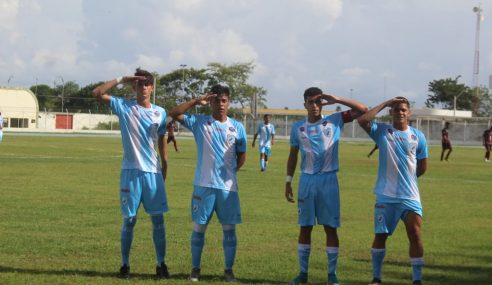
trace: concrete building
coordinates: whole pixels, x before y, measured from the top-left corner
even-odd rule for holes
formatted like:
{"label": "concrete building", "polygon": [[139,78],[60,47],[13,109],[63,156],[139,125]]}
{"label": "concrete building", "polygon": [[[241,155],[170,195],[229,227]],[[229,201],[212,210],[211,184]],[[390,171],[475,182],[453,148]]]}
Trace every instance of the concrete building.
{"label": "concrete building", "polygon": [[10,87],[0,87],[0,111],[4,119],[4,130],[13,129],[37,129],[38,125],[38,117],[39,105],[36,97],[29,89]]}

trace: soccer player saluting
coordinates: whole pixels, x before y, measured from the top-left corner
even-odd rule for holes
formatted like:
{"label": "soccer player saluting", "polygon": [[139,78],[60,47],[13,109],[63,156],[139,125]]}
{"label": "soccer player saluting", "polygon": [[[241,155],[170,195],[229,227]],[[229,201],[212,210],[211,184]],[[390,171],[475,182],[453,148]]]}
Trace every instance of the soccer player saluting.
{"label": "soccer player saluting", "polygon": [[[300,230],[298,241],[298,252],[300,272],[298,276],[291,280],[290,284],[308,283],[308,267],[311,244],[311,233],[317,218],[317,223],[323,225],[326,236],[326,252],[328,259],[328,283],[333,285],[339,284],[336,271],[339,244],[337,229],[340,225],[340,204],[338,180],[336,174],[339,168],[338,159],[338,144],[344,123],[352,121],[366,111],[367,107],[359,102],[332,95],[323,94],[322,89],[311,87],[304,91],[304,105],[308,114],[307,119],[295,122],[292,127],[290,142],[291,147],[287,165],[287,175],[285,189],[285,197],[290,202],[294,202],[293,193],[291,183],[296,168],[299,150],[301,151],[301,175],[299,180],[298,201],[298,206]],[[321,113],[323,105],[340,104],[353,108],[351,110],[335,113],[325,117]]]}
{"label": "soccer player saluting", "polygon": [[271,154],[271,147],[274,143],[275,129],[274,125],[270,123],[271,117],[269,114],[264,114],[264,123],[260,124],[257,128],[257,130],[253,138],[252,147],[255,147],[255,142],[259,134],[260,137],[259,141],[260,163],[260,167],[261,171],[265,171],[268,163],[268,159]]}
{"label": "soccer player saluting", "polygon": [[[442,162],[444,158],[447,162],[452,150],[451,142],[450,142],[448,130],[451,123],[447,122],[446,121],[445,126],[442,130],[442,150],[440,159]],[[445,157],[445,151],[448,150],[447,154]]]}
{"label": "soccer player saluting", "polygon": [[[154,88],[152,74],[145,70],[137,69],[134,76],[126,76],[105,82],[94,89],[92,95],[109,106],[119,119],[123,148],[123,158],[120,179],[120,205],[123,216],[123,225],[121,231],[121,246],[122,264],[120,270],[120,277],[128,279],[130,272],[130,263],[129,258],[133,235],[133,230],[137,220],[137,213],[141,202],[143,203],[145,210],[151,217],[153,232],[153,238],[157,261],[156,272],[157,278],[169,278],[168,270],[164,261],[166,250],[165,228],[163,214],[168,208],[164,182],[166,177],[167,165],[167,148],[164,142],[166,113],[163,108],[150,104],[150,97]],[[108,90],[120,83],[129,83],[136,94],[136,99],[130,100],[108,95]],[[160,163],[156,149],[156,145],[161,159]]]}
{"label": "soccer player saluting", "polygon": [[[423,243],[421,238],[422,210],[417,180],[418,177],[425,173],[427,166],[428,149],[425,137],[421,131],[409,126],[410,106],[408,100],[403,97],[395,97],[378,105],[357,119],[359,123],[379,147],[379,165],[378,176],[374,191],[376,195],[376,200],[374,214],[375,237],[372,246],[373,281],[369,285],[380,285],[383,260],[385,255],[385,247],[388,236],[392,234],[400,219],[404,221],[410,245],[409,247],[410,261],[413,271],[413,284],[422,284],[423,250]],[[392,119],[392,124],[377,123],[373,121],[377,113],[390,106],[390,115]]]}
{"label": "soccer player saluting", "polygon": [[[194,182],[194,190],[192,196],[192,218],[194,223],[191,238],[192,270],[189,281],[199,281],[201,258],[205,240],[205,232],[215,210],[223,229],[223,246],[225,262],[224,276],[227,282],[237,282],[232,270],[235,258],[237,244],[235,226],[242,221],[240,208],[236,173],[244,163],[246,158],[246,134],[243,125],[237,121],[227,116],[227,112],[230,104],[229,95],[229,88],[221,85],[214,85],[208,94],[202,96],[183,103],[173,109],[170,113],[172,117],[193,132],[197,148],[197,161]],[[193,115],[184,113],[195,105],[205,105],[210,104],[212,111],[212,115]]]}

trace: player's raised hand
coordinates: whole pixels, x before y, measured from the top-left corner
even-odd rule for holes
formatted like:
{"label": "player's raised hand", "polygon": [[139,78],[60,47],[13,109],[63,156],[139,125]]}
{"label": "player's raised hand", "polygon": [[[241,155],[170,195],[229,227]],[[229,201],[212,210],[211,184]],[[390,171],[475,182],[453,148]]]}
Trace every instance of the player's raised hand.
{"label": "player's raised hand", "polygon": [[286,183],[285,190],[285,198],[286,198],[288,202],[292,203],[296,202],[295,201],[293,197],[293,193],[291,185],[291,183]]}
{"label": "player's raised hand", "polygon": [[196,99],[196,104],[201,105],[207,105],[210,101],[211,99],[216,97],[217,95],[213,93],[207,93],[207,94],[200,96],[197,98]]}
{"label": "player's raised hand", "polygon": [[135,76],[131,75],[133,76],[126,76],[122,77],[121,83],[138,83],[138,81],[144,81],[148,79],[144,76]]}
{"label": "player's raised hand", "polygon": [[335,96],[330,94],[322,94],[320,96],[322,100],[322,106],[335,104],[336,103],[338,102],[338,97]]}

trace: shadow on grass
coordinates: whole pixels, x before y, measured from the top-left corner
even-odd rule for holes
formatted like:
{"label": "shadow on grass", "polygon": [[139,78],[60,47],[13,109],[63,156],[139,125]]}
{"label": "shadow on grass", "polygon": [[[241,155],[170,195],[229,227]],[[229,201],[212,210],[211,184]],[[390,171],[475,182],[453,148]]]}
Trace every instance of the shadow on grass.
{"label": "shadow on grass", "polygon": [[[117,272],[103,272],[87,270],[59,269],[60,270],[48,269],[37,269],[17,268],[0,265],[0,273],[11,273],[35,275],[62,275],[66,276],[71,275],[76,276],[93,277],[114,278],[119,279]],[[286,281],[273,280],[269,280],[258,278],[251,279],[245,278],[238,278],[238,283],[251,284],[286,284]],[[131,273],[129,280],[152,280],[156,279],[154,274]],[[208,282],[224,282],[223,275],[202,275],[199,281]],[[171,280],[187,280],[190,275],[181,273],[179,274],[172,274]]]}
{"label": "shadow on grass", "polygon": [[[490,273],[492,269],[490,264],[482,266],[456,265],[444,265],[432,263],[426,263],[424,269],[423,280],[427,283],[453,285],[469,284],[480,285],[491,285],[491,280]],[[398,277],[394,275],[400,275],[399,279],[404,280],[411,276],[411,267],[409,262],[385,261],[383,265],[383,276],[390,276],[393,278]],[[408,268],[408,274],[402,274],[394,272],[389,272],[385,274],[385,270],[384,269],[385,265],[389,265],[399,267],[404,267]],[[371,259],[354,259],[355,261],[362,262],[372,263]],[[384,282],[385,285],[401,284],[401,282],[394,283],[388,282]]]}

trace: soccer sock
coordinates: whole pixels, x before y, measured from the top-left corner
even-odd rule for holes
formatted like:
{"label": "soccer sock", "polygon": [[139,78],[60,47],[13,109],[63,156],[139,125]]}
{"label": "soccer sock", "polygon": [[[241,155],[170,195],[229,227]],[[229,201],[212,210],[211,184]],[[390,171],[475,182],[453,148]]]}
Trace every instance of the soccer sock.
{"label": "soccer sock", "polygon": [[310,250],[311,247],[310,244],[300,244],[299,242],[298,247],[298,255],[299,261],[300,273],[308,273],[309,262]]}
{"label": "soccer sock", "polygon": [[164,218],[162,214],[160,215],[153,215],[151,216],[153,232],[153,240],[156,254],[156,258],[157,264],[159,267],[163,261],[164,263],[164,260],[166,252],[166,246],[165,231]]}
{"label": "soccer sock", "polygon": [[328,274],[335,274],[336,272],[336,270],[338,255],[339,248],[337,247],[326,247],[326,252],[328,259]]}
{"label": "soccer sock", "polygon": [[423,257],[418,257],[420,258],[412,258],[410,259],[412,267],[413,273],[412,272],[413,281],[422,280],[422,269],[424,264],[424,260]]}
{"label": "soccer sock", "polygon": [[200,232],[192,231],[191,240],[191,245],[192,263],[192,267],[195,268],[200,268],[201,258],[202,253],[204,245],[205,238],[205,234],[204,232]]}
{"label": "soccer sock", "polygon": [[130,218],[125,217],[123,220],[123,224],[122,226],[120,239],[121,243],[121,247],[122,265],[126,264],[126,265],[130,266],[129,259],[130,251],[133,238],[133,230],[136,223],[136,217],[132,217]]}
{"label": "soccer sock", "polygon": [[261,169],[264,169],[265,167],[265,160],[263,159],[260,160],[260,165]]}
{"label": "soccer sock", "polygon": [[382,272],[382,268],[383,262],[385,255],[385,249],[379,249],[373,248],[371,249],[372,261],[373,273],[373,277],[378,279],[381,280]]}
{"label": "soccer sock", "polygon": [[223,246],[225,262],[225,269],[232,269],[232,268],[234,264],[237,246],[236,232],[235,229],[231,229],[233,230],[224,230],[223,233]]}

